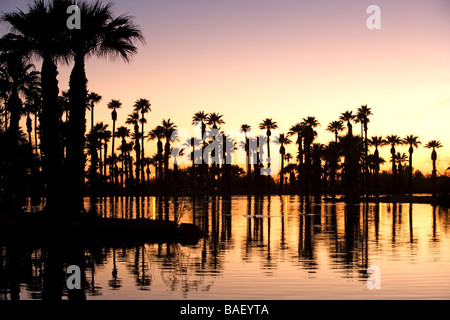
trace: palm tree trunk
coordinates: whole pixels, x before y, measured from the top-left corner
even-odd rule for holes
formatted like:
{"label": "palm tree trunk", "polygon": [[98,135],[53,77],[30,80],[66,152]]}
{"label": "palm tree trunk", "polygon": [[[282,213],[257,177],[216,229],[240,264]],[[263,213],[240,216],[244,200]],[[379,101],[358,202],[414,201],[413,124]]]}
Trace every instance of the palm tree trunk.
{"label": "palm tree trunk", "polygon": [[104,173],[104,177],[105,183],[107,180],[107,175],[108,177],[107,170],[107,143],[105,139],[104,144],[104,152],[103,156],[104,160],[103,159],[104,170],[103,168]]}
{"label": "palm tree trunk", "polygon": [[113,124],[112,137],[112,147],[111,156],[113,156],[115,152],[114,148],[115,146],[115,122],[117,121],[113,120]]}
{"label": "palm tree trunk", "polygon": [[37,112],[38,114],[37,110],[36,113],[34,115],[34,129],[35,151],[36,156],[39,160],[38,145],[38,141],[37,136],[38,138],[37,127]]}
{"label": "palm tree trunk", "polygon": [[93,130],[94,124],[94,103],[91,103],[91,130]]}
{"label": "palm tree trunk", "polygon": [[60,134],[60,115],[59,107],[57,102],[59,89],[58,90],[57,68],[52,58],[48,56],[44,56],[41,71],[42,101],[42,105],[45,106],[42,110],[40,122],[41,126],[41,150],[43,154],[43,159],[44,175],[46,178],[47,187],[46,206],[46,210],[53,213],[58,212],[64,202],[62,200],[62,191],[69,193],[61,186],[62,166],[62,154]]}
{"label": "palm tree trunk", "polygon": [[66,191],[68,199],[69,209],[76,214],[84,210],[83,200],[85,156],[84,155],[86,122],[85,121],[87,87],[87,80],[85,72],[85,62],[83,54],[76,54],[74,65],[70,77],[70,86],[69,95],[70,105],[69,133],[67,149],[67,184]]}
{"label": "palm tree trunk", "polygon": [[[142,131],[141,144],[142,144],[141,149],[142,147],[141,154],[141,159],[143,160],[145,156],[144,151],[144,122],[142,122],[141,127],[142,127]],[[144,165],[141,165],[141,180],[144,181],[145,181]]]}
{"label": "palm tree trunk", "polygon": [[412,145],[409,150],[409,168],[408,177],[409,175],[408,185],[409,195],[412,196],[412,176],[413,172],[412,163],[412,158],[413,152]]}

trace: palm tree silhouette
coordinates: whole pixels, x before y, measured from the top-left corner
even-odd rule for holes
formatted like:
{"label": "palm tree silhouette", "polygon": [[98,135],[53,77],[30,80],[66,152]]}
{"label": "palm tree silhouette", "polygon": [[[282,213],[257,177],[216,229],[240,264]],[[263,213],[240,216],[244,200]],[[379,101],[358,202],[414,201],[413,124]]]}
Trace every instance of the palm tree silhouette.
{"label": "palm tree silhouette", "polygon": [[[141,114],[141,118],[139,121],[141,124],[141,135],[142,139],[141,141],[142,147],[141,154],[142,160],[145,156],[144,139],[145,135],[144,130],[144,124],[148,122],[146,121],[145,117],[145,114],[151,111],[151,105],[149,100],[147,99],[140,98],[135,102],[134,107],[134,111],[136,112],[140,112]],[[141,180],[145,180],[144,170],[144,166],[142,166],[141,171]]]}
{"label": "palm tree silhouette", "polygon": [[222,119],[223,115],[214,112],[207,115],[207,124],[212,126],[213,129],[219,129],[219,125],[225,124],[224,120]]}
{"label": "palm tree silhouette", "polygon": [[243,132],[245,136],[245,143],[244,147],[246,152],[246,164],[247,174],[247,178],[250,179],[251,175],[250,163],[249,146],[249,138],[247,137],[247,133],[251,131],[251,126],[247,124],[242,124],[240,128],[240,132]]}
{"label": "palm tree silhouette", "polygon": [[397,189],[397,176],[396,163],[395,152],[396,154],[395,146],[398,145],[403,145],[403,140],[397,135],[393,134],[386,137],[386,144],[390,144],[391,146],[391,151],[390,149],[391,154],[392,172],[392,186],[394,191],[398,190]]}
{"label": "palm tree silhouette", "polygon": [[422,143],[417,139],[420,139],[416,136],[412,135],[407,135],[403,140],[404,144],[408,144],[409,146],[409,158],[408,179],[408,188],[410,196],[412,196],[412,176],[413,172],[412,159],[414,148],[418,148],[418,146]]}
{"label": "palm tree silhouette", "polygon": [[160,125],[158,125],[158,126],[151,130],[148,135],[148,140],[152,140],[157,139],[157,151],[156,160],[158,164],[157,173],[157,178],[160,179],[162,178],[162,172],[163,152],[163,145],[161,140],[164,138],[164,129],[165,128]]}
{"label": "palm tree silhouette", "polygon": [[281,159],[280,179],[280,184],[279,186],[281,192],[281,188],[282,190],[284,179],[284,162],[286,153],[285,150],[285,145],[288,145],[293,142],[284,134],[280,134],[278,139],[278,143],[280,146],[279,153],[280,151]]}
{"label": "palm tree silhouette", "polygon": [[135,141],[134,147],[136,156],[136,180],[138,184],[141,170],[140,172],[140,162],[141,156],[140,151],[141,153],[140,143],[139,141],[141,138],[139,131],[139,119],[140,117],[138,112],[134,111],[133,113],[128,115],[128,117],[125,124],[129,124],[133,125],[134,131],[133,138]]}
{"label": "palm tree silhouette", "polygon": [[[259,128],[262,130],[266,130],[267,142],[268,162],[268,168],[270,169],[271,162],[270,157],[270,142],[271,130],[277,129],[279,127],[278,126],[277,122],[272,120],[272,118],[266,118],[259,124]],[[268,181],[270,181],[270,172],[269,170]]]}
{"label": "palm tree silhouette", "polygon": [[124,175],[125,153],[127,149],[126,144],[127,146],[127,143],[125,139],[130,136],[130,131],[127,127],[122,126],[117,129],[116,135],[117,137],[122,139],[121,142],[121,148],[118,149],[121,151],[121,166],[122,164],[121,183],[123,187],[124,179]]}
{"label": "palm tree silhouette", "polygon": [[93,129],[94,125],[94,110],[95,104],[101,101],[102,97],[98,94],[94,92],[90,92],[87,94],[86,101],[86,108],[91,111],[91,130]]}
{"label": "palm tree silhouette", "polygon": [[57,213],[59,208],[63,204],[61,183],[62,171],[62,150],[60,140],[60,122],[58,100],[57,62],[68,57],[66,29],[66,19],[67,1],[54,1],[48,4],[43,0],[36,0],[33,4],[29,5],[27,13],[21,10],[3,15],[2,20],[10,24],[12,32],[4,36],[0,41],[0,47],[7,52],[16,52],[24,56],[37,56],[42,58],[41,76],[42,102],[43,107],[41,115],[41,145],[44,155],[44,169],[47,187],[46,210]]}
{"label": "palm tree silhouette", "polygon": [[400,152],[397,152],[394,157],[396,159],[394,159],[398,164],[398,185],[401,191],[402,187],[402,176],[403,164],[407,161],[408,157],[407,157],[406,153],[401,154]]}
{"label": "palm tree silhouette", "polygon": [[175,130],[178,127],[169,119],[165,120],[164,118],[162,121],[162,127],[164,132],[164,136],[166,140],[166,142],[164,148],[164,171],[165,177],[167,177],[169,166],[170,147],[170,143],[172,134]]}
{"label": "palm tree silhouette", "polygon": [[310,188],[311,178],[312,173],[311,170],[311,148],[317,132],[313,129],[320,125],[317,119],[313,116],[309,116],[303,119],[304,128],[302,133],[303,137],[304,144],[305,166],[304,175],[306,191],[309,192]]}
{"label": "palm tree silhouette", "polygon": [[70,77],[70,102],[71,106],[70,115],[70,133],[68,147],[68,161],[67,165],[68,177],[68,185],[73,191],[68,193],[72,209],[76,212],[83,206],[81,194],[84,181],[83,177],[84,167],[84,157],[82,156],[84,145],[85,121],[85,107],[87,97],[85,63],[86,58],[92,55],[99,57],[119,57],[127,62],[131,56],[137,52],[136,41],[143,41],[142,33],[129,16],[125,15],[114,17],[111,4],[81,2],[79,6],[85,27],[68,32],[69,37],[68,42],[71,56],[75,62]]}
{"label": "palm tree silhouette", "polygon": [[352,111],[346,111],[340,115],[339,120],[346,122],[347,122],[347,134],[349,135],[353,135],[352,130],[352,126],[351,122],[355,120],[355,116]]}
{"label": "palm tree silhouette", "polygon": [[118,100],[112,99],[107,105],[108,109],[112,110],[111,115],[112,121],[113,121],[112,140],[112,147],[111,156],[113,156],[115,152],[115,148],[114,150],[115,144],[115,139],[116,133],[115,128],[115,124],[117,120],[117,113],[116,109],[122,108],[121,107],[122,103]]}
{"label": "palm tree silhouette", "polygon": [[438,140],[430,140],[425,146],[426,148],[431,149],[432,149],[431,158],[433,165],[432,173],[433,189],[433,195],[436,196],[437,194],[437,173],[436,166],[437,154],[436,149],[443,147],[442,143]]}
{"label": "palm tree silhouette", "polygon": [[[298,167],[299,175],[300,178],[302,176],[303,166],[303,132],[305,125],[302,123],[298,123],[290,127],[288,134],[290,136],[297,135],[296,143],[298,148],[298,153],[297,158],[299,163]],[[291,181],[292,184],[295,181]]]}
{"label": "palm tree silhouette", "polygon": [[[363,187],[367,187],[367,181],[368,165],[367,161],[368,151],[368,139],[367,135],[368,131],[369,116],[373,115],[371,109],[366,105],[362,105],[361,107],[357,109],[357,118],[359,122],[360,120],[364,133],[364,160],[363,173],[364,171],[363,178]],[[362,132],[360,136],[363,136]]]}
{"label": "palm tree silhouette", "polygon": [[335,136],[335,143],[339,142],[338,141],[338,133],[344,130],[344,128],[342,120],[338,120],[340,121],[333,121],[329,123],[326,129],[326,131],[333,133]]}
{"label": "palm tree silhouette", "polygon": [[384,146],[386,144],[386,140],[381,136],[372,136],[368,141],[369,145],[373,146],[375,147],[374,156],[374,167],[375,165],[374,172],[374,186],[376,191],[378,191],[379,182],[380,162],[378,147]]}

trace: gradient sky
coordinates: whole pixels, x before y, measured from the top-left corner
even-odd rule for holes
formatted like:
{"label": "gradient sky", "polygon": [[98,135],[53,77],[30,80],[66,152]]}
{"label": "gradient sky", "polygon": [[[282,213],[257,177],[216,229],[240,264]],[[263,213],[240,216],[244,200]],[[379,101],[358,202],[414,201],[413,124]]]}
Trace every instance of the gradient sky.
{"label": "gradient sky", "polygon": [[[320,122],[318,142],[326,143],[333,139],[333,135],[324,131],[327,124],[338,118],[341,112],[357,109],[360,105],[367,104],[374,114],[370,119],[369,136],[395,134],[405,137],[408,133],[417,135],[424,144],[431,139],[439,139],[445,147],[438,151],[438,171],[443,174],[450,163],[450,139],[448,127],[450,122],[450,2],[446,0],[339,0],[158,0],[114,1],[116,14],[130,13],[143,30],[146,42],[129,64],[91,58],[86,65],[89,89],[104,97],[95,110],[96,121],[112,124],[106,105],[111,99],[119,99],[124,104],[118,113],[118,126],[124,124],[127,115],[132,112],[132,104],[138,97],[151,100],[152,111],[148,116],[148,131],[168,117],[181,128],[192,129],[191,118],[195,111],[218,112],[223,114],[226,124],[223,128],[237,128],[245,122],[255,128],[262,119],[269,117],[278,122],[281,132],[287,132],[290,126],[308,116],[315,116]],[[381,30],[370,30],[366,27],[367,7],[373,3],[381,7]],[[414,167],[427,172],[431,171],[430,151],[422,147],[415,151]],[[5,0],[0,3],[0,11],[7,12],[26,7],[26,0]],[[61,91],[67,89],[70,66],[60,66],[59,82]],[[148,142],[147,156],[155,152],[155,142]],[[389,147],[381,149],[381,156],[389,160]],[[8,30],[6,24],[0,27],[1,34]],[[290,146],[287,151],[295,154],[295,146]],[[398,148],[400,152],[407,152],[407,146]],[[355,125],[355,132],[359,132],[359,125]]]}

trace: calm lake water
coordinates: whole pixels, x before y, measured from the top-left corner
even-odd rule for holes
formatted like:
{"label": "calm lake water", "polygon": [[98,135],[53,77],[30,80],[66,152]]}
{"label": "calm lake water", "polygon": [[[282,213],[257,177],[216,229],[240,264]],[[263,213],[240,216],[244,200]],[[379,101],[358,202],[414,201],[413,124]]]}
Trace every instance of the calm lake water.
{"label": "calm lake water", "polygon": [[[298,196],[235,196],[191,198],[153,197],[132,198],[128,197],[100,198],[96,209],[102,217],[168,219],[197,224],[208,236],[194,245],[158,243],[132,247],[94,247],[81,250],[85,280],[85,294],[87,299],[328,299],[450,299],[450,221],[448,209],[422,204],[364,204],[347,206],[341,203],[307,202]],[[51,272],[61,273],[50,260],[52,255],[59,257],[63,272],[69,263],[64,257],[64,252],[56,252],[48,248],[0,247],[0,299],[40,299],[50,291],[66,300],[69,296],[64,281],[54,281]],[[368,290],[368,266],[379,266],[381,289]],[[90,207],[90,201],[86,198],[86,207]]]}

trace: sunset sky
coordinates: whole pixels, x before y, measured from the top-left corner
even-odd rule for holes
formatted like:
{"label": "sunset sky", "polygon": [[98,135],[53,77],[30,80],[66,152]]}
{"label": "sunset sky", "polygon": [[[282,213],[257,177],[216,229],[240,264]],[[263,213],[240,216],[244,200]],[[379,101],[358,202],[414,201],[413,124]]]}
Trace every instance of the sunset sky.
{"label": "sunset sky", "polygon": [[[110,112],[105,105],[112,99],[119,99],[124,104],[118,112],[118,126],[123,125],[136,99],[145,97],[151,101],[152,111],[148,116],[147,132],[168,117],[181,128],[192,129],[191,120],[195,111],[220,112],[226,124],[223,128],[239,128],[241,124],[248,123],[255,129],[263,118],[272,118],[279,123],[280,131],[286,133],[291,125],[301,121],[305,116],[315,116],[322,125],[318,129],[318,141],[324,143],[333,139],[333,135],[324,131],[330,121],[337,120],[341,112],[357,109],[360,105],[367,104],[374,114],[370,119],[369,136],[395,134],[405,137],[408,133],[418,135],[423,144],[432,139],[439,139],[445,147],[438,151],[438,170],[442,175],[450,164],[450,139],[448,126],[450,122],[450,2],[446,0],[377,0],[373,1],[357,0],[226,0],[131,0],[114,2],[116,14],[130,13],[143,31],[146,43],[130,63],[92,58],[86,64],[89,89],[104,97],[95,109],[95,119],[112,125]],[[368,5],[377,4],[381,9],[381,30],[369,30],[366,25]],[[414,166],[428,173],[431,169],[430,150],[422,147],[415,151]],[[9,12],[17,8],[26,9],[27,0],[3,0],[0,4],[0,12]],[[61,90],[67,89],[71,66],[60,66],[59,84]],[[147,156],[152,155],[156,148],[154,142],[148,142]],[[381,149],[381,156],[389,160],[389,147]],[[8,32],[7,24],[1,24],[0,33]],[[290,146],[287,151],[295,154],[295,146]],[[407,146],[398,148],[400,152],[407,152]],[[355,133],[359,133],[359,125],[354,125]]]}

